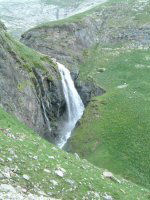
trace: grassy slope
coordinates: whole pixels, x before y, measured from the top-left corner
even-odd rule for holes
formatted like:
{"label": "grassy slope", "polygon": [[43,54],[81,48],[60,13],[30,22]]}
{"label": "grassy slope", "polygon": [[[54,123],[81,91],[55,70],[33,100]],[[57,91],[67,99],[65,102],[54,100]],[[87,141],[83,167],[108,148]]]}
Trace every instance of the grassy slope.
{"label": "grassy slope", "polygon": [[[93,163],[99,166],[108,168],[116,173],[123,174],[126,178],[130,178],[134,181],[148,186],[150,179],[150,158],[149,149],[150,145],[149,134],[150,123],[149,120],[150,110],[149,106],[150,102],[150,96],[149,92],[150,88],[149,81],[149,61],[146,61],[146,58],[149,58],[150,51],[138,50],[133,50],[130,52],[123,52],[115,57],[112,55],[119,51],[112,48],[111,52],[104,49],[100,49],[96,51],[97,56],[94,60],[89,58],[83,67],[86,68],[86,72],[89,73],[91,77],[90,69],[91,67],[94,78],[106,89],[107,93],[102,97],[98,97],[92,101],[88,107],[80,126],[77,130],[72,142],[73,144],[73,148],[84,157]],[[96,67],[106,67],[106,70],[103,74],[97,73]],[[117,86],[124,84],[124,82],[128,84],[128,88],[118,89]],[[141,68],[136,68],[136,65],[140,67],[140,64],[145,65]],[[97,54],[99,50],[101,54]],[[87,69],[88,66],[89,71]]]}
{"label": "grassy slope", "polygon": [[52,67],[56,68],[56,66],[50,58],[50,57],[47,56],[43,54],[39,53],[34,50],[29,48],[16,40],[15,40],[5,31],[1,30],[0,34],[3,39],[8,46],[7,45],[7,50],[10,54],[14,54],[15,57],[16,55],[16,61],[17,59],[20,63],[20,65],[30,73],[32,73],[32,68],[39,68],[45,72],[46,74],[47,70],[45,66],[44,68],[45,63],[47,63],[51,64]]}
{"label": "grassy slope", "polygon": [[[85,160],[78,159],[74,156],[58,149],[40,137],[22,124],[13,117],[5,112],[0,108],[0,168],[1,173],[8,168],[13,171],[17,165],[18,169],[15,173],[13,173],[10,179],[0,179],[0,183],[9,183],[15,186],[19,185],[26,189],[30,192],[38,194],[38,190],[43,191],[48,195],[58,198],[67,199],[69,200],[77,198],[79,200],[83,198],[83,196],[89,199],[100,199],[93,196],[92,192],[90,194],[86,194],[91,191],[97,192],[102,197],[106,193],[116,199],[121,200],[128,199],[133,200],[137,199],[144,200],[149,199],[149,191],[124,180],[119,177],[116,177],[121,180],[121,184],[106,179],[101,176],[103,171],[90,164]],[[55,170],[59,167],[64,168],[66,171],[65,176],[62,178],[56,175]],[[31,179],[27,182],[23,177],[24,174],[28,175]],[[53,180],[57,181],[58,185],[54,186],[50,181]],[[46,169],[50,171],[50,174],[43,170]]]}
{"label": "grassy slope", "polygon": [[[80,154],[80,155],[96,165],[102,167],[107,168],[112,171],[147,187],[150,187],[150,137],[149,133],[150,127],[150,86],[149,82],[150,64],[150,49],[145,49],[129,48],[128,44],[122,45],[118,44],[115,46],[107,46],[103,47],[101,46],[93,48],[87,52],[87,57],[85,57],[85,61],[81,67],[80,65],[81,73],[81,79],[85,79],[87,77],[95,81],[104,88],[105,88],[107,92],[104,96],[95,98],[89,105],[85,113],[80,125],[72,138],[71,145],[72,150]],[[146,9],[136,15],[136,23],[140,25],[149,24],[149,16],[147,11],[149,8],[149,4]],[[111,26],[119,26],[131,21],[132,12],[122,20],[120,19],[116,22],[110,19]],[[116,87],[124,84],[128,84],[127,87],[120,89]],[[101,74],[99,68],[106,68],[106,71]]]}

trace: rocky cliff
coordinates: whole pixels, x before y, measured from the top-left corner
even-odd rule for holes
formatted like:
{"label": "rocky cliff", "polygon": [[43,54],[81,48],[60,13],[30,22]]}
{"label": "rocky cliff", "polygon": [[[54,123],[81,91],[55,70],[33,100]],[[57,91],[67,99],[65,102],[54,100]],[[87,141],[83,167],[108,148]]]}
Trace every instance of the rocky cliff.
{"label": "rocky cliff", "polygon": [[[79,79],[78,74],[80,70],[78,66],[85,60],[88,53],[88,49],[93,47],[97,45],[102,46],[108,45],[129,44],[130,48],[135,48],[141,46],[149,45],[150,41],[149,36],[150,30],[149,25],[142,26],[139,22],[139,17],[147,2],[131,1],[133,2],[115,3],[106,3],[99,6],[91,10],[69,18],[65,20],[43,24],[32,29],[23,34],[20,41],[28,46],[47,55],[49,55],[57,59],[71,69],[74,80]],[[80,84],[79,85],[79,81],[76,81],[76,85],[79,92],[85,104],[87,104],[92,96],[103,94],[104,91],[98,88],[91,80]]]}
{"label": "rocky cliff", "polygon": [[0,22],[0,105],[7,111],[15,115],[19,119],[38,132],[45,137],[48,137],[49,139],[54,136],[54,133],[57,127],[58,122],[65,109],[65,104],[64,97],[61,90],[61,85],[60,76],[57,70],[57,65],[47,56],[38,53],[26,47],[20,43],[16,41],[7,33],[4,25]]}
{"label": "rocky cliff", "polygon": [[[109,2],[101,5],[84,13],[79,14],[64,20],[42,24],[28,31],[22,35],[21,40],[24,44],[41,52],[56,58],[69,67],[73,67],[73,71],[75,71],[77,65],[83,61],[87,49],[92,47],[96,45],[109,45],[128,42],[131,42],[131,45],[145,45],[150,43],[149,35],[150,31],[149,25],[148,23],[143,26],[140,22],[140,16],[143,10],[148,3],[147,1],[139,1],[135,0],[131,2],[115,3]],[[147,20],[146,16],[143,16],[143,20]]]}
{"label": "rocky cliff", "polygon": [[81,64],[84,59],[84,55],[86,54],[86,49],[90,48],[100,40],[98,32],[102,29],[103,23],[103,19],[99,18],[94,18],[98,15],[92,12],[87,18],[86,13],[78,15],[72,18],[68,18],[67,20],[61,20],[56,22],[44,24],[28,31],[22,35],[21,40],[25,45],[43,53],[50,56],[54,57],[69,68],[76,83],[76,86],[85,105],[90,101],[91,97],[103,94],[104,90],[99,87],[92,81],[87,81],[83,83],[79,82],[79,70],[78,65]]}

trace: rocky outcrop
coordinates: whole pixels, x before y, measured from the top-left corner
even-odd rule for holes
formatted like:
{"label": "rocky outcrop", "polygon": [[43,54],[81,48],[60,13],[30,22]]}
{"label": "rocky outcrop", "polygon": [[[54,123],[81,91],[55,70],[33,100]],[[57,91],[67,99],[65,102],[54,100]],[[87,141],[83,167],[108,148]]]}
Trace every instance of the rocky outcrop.
{"label": "rocky outcrop", "polygon": [[4,24],[0,23],[0,105],[8,112],[12,113],[19,119],[38,132],[45,137],[50,139],[54,137],[57,126],[59,119],[64,111],[65,107],[65,102],[63,94],[62,95],[60,76],[57,70],[57,65],[47,56],[37,53],[26,47],[20,43],[12,39],[5,30]]}
{"label": "rocky outcrop", "polygon": [[77,81],[76,83],[76,87],[83,102],[86,107],[87,105],[90,101],[92,97],[99,96],[103,95],[105,92],[105,90],[100,87],[93,82],[83,82]]}
{"label": "rocky outcrop", "polygon": [[98,41],[98,37],[97,32],[100,30],[94,22],[92,17],[89,17],[84,19],[81,23],[79,19],[76,23],[63,23],[66,21],[60,21],[56,22],[56,24],[51,26],[47,25],[40,26],[30,30],[23,34],[21,38],[21,42],[22,42],[28,46],[41,52],[47,55],[49,55],[55,58],[61,62],[61,63],[66,64],[70,69],[72,66],[72,71],[77,70],[76,66],[83,60],[83,51],[88,48],[90,47]]}
{"label": "rocky outcrop", "polygon": [[92,11],[89,11],[67,19],[51,23],[44,24],[34,28],[30,30],[23,34],[21,38],[21,42],[32,48],[45,54],[54,57],[69,68],[71,70],[74,80],[76,80],[76,86],[80,94],[85,105],[89,102],[90,98],[95,95],[100,95],[105,92],[101,88],[96,86],[93,82],[82,82],[79,87],[78,81],[80,78],[78,77],[79,71],[79,65],[83,62],[86,57],[88,53],[88,49],[93,47],[97,45],[105,46],[122,44],[128,44],[128,46],[135,48],[145,46],[150,44],[150,28],[147,22],[145,26],[138,24],[138,16],[147,5],[147,1],[143,2],[136,2],[109,3],[105,4],[98,7]]}
{"label": "rocky outcrop", "polygon": [[[48,23],[38,26],[28,31],[22,35],[21,40],[24,44],[41,52],[45,54],[57,58],[61,62],[67,65],[70,69],[72,66],[72,71],[77,68],[75,67],[84,60],[84,55],[87,53],[86,50],[96,45],[107,45],[130,42],[132,46],[133,45],[144,45],[150,43],[150,29],[148,21],[144,26],[138,23],[138,17],[144,8],[148,5],[147,1],[142,2],[134,1],[136,2],[108,3],[104,4],[90,11],[76,15],[65,20],[61,20],[56,22]],[[126,19],[128,21],[125,23]]]}
{"label": "rocky outcrop", "polygon": [[[84,53],[86,49],[90,48],[94,44],[96,44],[99,39],[97,33],[99,30],[97,24],[93,23],[93,17],[83,19],[85,20],[81,24],[80,20],[75,23],[65,24],[61,23],[53,26],[43,26],[30,30],[22,35],[21,41],[28,46],[47,55],[51,56],[55,58],[60,62],[67,66],[71,71],[72,76],[76,84],[76,87],[85,105],[89,102],[92,96],[99,95],[104,94],[104,90],[99,87],[92,82],[86,82],[78,84],[79,76],[79,70],[78,65],[83,61],[84,57]],[[101,24],[101,19],[99,23]]]}

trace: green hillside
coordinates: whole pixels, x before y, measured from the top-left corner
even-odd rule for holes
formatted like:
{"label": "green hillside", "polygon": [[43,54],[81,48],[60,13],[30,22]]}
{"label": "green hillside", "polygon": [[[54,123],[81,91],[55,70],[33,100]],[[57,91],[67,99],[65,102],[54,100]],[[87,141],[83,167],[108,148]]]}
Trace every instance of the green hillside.
{"label": "green hillside", "polygon": [[[122,9],[118,11],[115,18],[109,18],[106,26],[117,29],[112,34],[112,38],[114,37],[110,43],[100,44],[84,52],[84,63],[80,67],[80,78],[83,80],[87,79],[90,81],[94,81],[106,90],[106,94],[100,97],[94,98],[87,108],[79,126],[71,140],[70,151],[78,153],[89,161],[98,166],[103,168],[107,168],[115,173],[120,174],[124,177],[144,186],[149,187],[150,185],[150,136],[149,132],[150,128],[150,82],[149,84],[150,62],[149,37],[142,33],[138,36],[139,40],[134,39],[137,30],[149,30],[149,16],[150,2],[146,1],[140,4],[140,1],[128,1],[119,4],[114,1],[109,6],[114,8],[119,5]],[[122,39],[116,36],[116,32],[120,29],[120,36],[123,28],[125,29],[125,34],[122,34]],[[118,13],[122,13],[124,9],[129,11],[120,18],[118,18]],[[135,11],[134,8],[136,7],[135,2],[139,10]],[[106,33],[103,30],[101,34]],[[131,36],[131,38],[126,38]]]}
{"label": "green hillside", "polygon": [[[130,50],[129,52],[123,48],[99,48],[92,51],[91,53],[91,57],[88,58],[83,66],[83,76],[90,74],[90,78],[94,78],[101,86],[105,88],[107,92],[104,96],[95,98],[89,105],[86,111],[79,127],[76,131],[71,143],[73,149],[85,158],[100,167],[106,167],[118,174],[122,174],[124,177],[129,178],[138,183],[149,186],[150,176],[150,156],[149,151],[150,144],[149,135],[150,123],[149,119],[150,115],[150,96],[149,92],[150,88],[149,81],[149,75],[150,65],[149,67],[150,54],[150,50]],[[106,72],[100,73],[101,68],[105,68]]]}
{"label": "green hillside", "polygon": [[[45,196],[71,200],[72,199],[99,199],[107,195],[111,195],[113,198],[123,200],[123,199],[132,200],[138,199],[143,200],[149,199],[149,191],[127,181],[117,176],[118,181],[110,180],[102,176],[104,170],[98,168],[89,163],[85,160],[82,160],[76,156],[67,153],[58,149],[40,137],[22,124],[13,117],[6,113],[0,108],[0,176],[1,174],[0,184],[10,184],[15,187],[20,186],[26,190],[26,193],[32,193],[40,196],[40,191],[44,192]],[[62,177],[57,174],[58,171],[64,172]],[[29,176],[29,180],[25,179],[23,175]],[[2,173],[5,176],[2,178]],[[10,177],[7,176],[9,172]]]}

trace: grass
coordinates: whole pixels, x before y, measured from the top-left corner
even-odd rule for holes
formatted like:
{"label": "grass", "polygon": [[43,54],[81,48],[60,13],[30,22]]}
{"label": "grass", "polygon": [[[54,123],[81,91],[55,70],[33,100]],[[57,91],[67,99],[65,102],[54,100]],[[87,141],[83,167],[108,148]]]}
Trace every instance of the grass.
{"label": "grass", "polygon": [[[104,39],[108,37],[112,38],[110,45],[106,44],[102,44],[85,51],[84,54],[85,58],[83,63],[80,67],[80,78],[83,80],[89,80],[94,81],[107,91],[104,96],[95,98],[89,105],[86,110],[80,125],[72,138],[70,147],[73,152],[79,153],[82,157],[87,159],[97,166],[107,168],[115,173],[120,174],[124,177],[133,181],[146,187],[150,187],[150,159],[149,155],[150,139],[149,134],[150,124],[149,120],[150,116],[149,103],[150,105],[150,97],[149,93],[150,89],[149,82],[149,74],[150,68],[149,61],[150,49],[139,49],[131,38],[127,40],[131,43],[126,43],[126,38],[130,38],[130,34],[126,36],[126,31],[131,31],[131,36],[136,38],[136,31],[141,28],[141,29],[149,23],[149,11],[150,5],[149,1],[144,9],[143,7],[146,3],[146,1],[130,0],[126,1],[120,0],[110,0],[109,2],[85,12],[66,19],[40,25],[35,28],[45,28],[61,26],[67,25],[73,23],[78,23],[84,26],[84,19],[88,16],[97,19],[97,13],[103,13],[102,18],[104,24],[99,34],[104,35]],[[100,68],[106,69],[102,74]],[[121,33],[120,36],[116,34],[117,31]],[[123,40],[119,39],[123,36]],[[109,30],[111,33],[109,36]]]}
{"label": "grass", "polygon": [[[4,30],[0,30],[0,35],[1,39],[5,44],[4,48],[11,56],[11,57],[15,59],[17,64],[20,69],[22,68],[24,70],[29,73],[29,77],[33,80],[34,79],[36,79],[35,74],[33,69],[36,68],[40,70],[41,70],[42,74],[47,76],[50,81],[54,81],[55,78],[59,78],[60,76],[57,69],[57,66],[52,60],[49,56],[39,53],[34,50],[30,48],[29,48],[13,38]],[[31,80],[25,80],[25,81],[18,83],[18,89],[20,92],[24,90],[28,84],[33,87],[35,86]],[[51,67],[46,67],[49,66]]]}
{"label": "grass", "polygon": [[[75,132],[71,142],[72,149],[97,166],[107,168],[118,174],[120,174],[129,179],[139,184],[149,187],[150,185],[150,153],[149,155],[150,139],[149,133],[150,127],[150,120],[149,122],[150,114],[150,96],[149,92],[150,88],[149,81],[149,77],[150,67],[149,63],[150,57],[150,50],[143,50],[133,49],[129,50],[124,47],[116,48],[101,48],[99,47],[92,50],[89,56],[81,67],[81,78],[90,76],[100,85],[108,91],[104,96],[95,98],[89,105],[85,113],[80,125]],[[99,68],[105,68],[106,72],[99,73]],[[117,86],[123,86],[124,88],[121,89]]]}
{"label": "grass", "polygon": [[[56,198],[67,199],[82,199],[86,197],[89,199],[98,199],[106,193],[116,199],[124,200],[127,199],[133,200],[137,199],[144,200],[149,199],[149,191],[140,187],[117,176],[117,177],[121,182],[120,184],[111,180],[101,177],[104,170],[96,167],[84,160],[79,159],[72,155],[60,150],[40,137],[31,130],[21,123],[11,115],[4,112],[0,107],[0,158],[1,160],[0,165],[0,169],[1,173],[7,169],[13,171],[17,166],[17,171],[11,175],[11,178],[9,178],[9,184],[16,186],[20,186],[27,189],[28,192],[34,193],[38,195],[38,191],[44,191],[46,195],[51,196]],[[66,170],[66,172],[63,178],[60,177],[55,174],[55,170],[60,167]],[[23,177],[24,173],[30,177],[29,181],[25,180]],[[0,183],[8,183],[8,179],[1,179]],[[56,186],[54,186],[51,181],[54,180],[59,184]],[[49,170],[49,173],[45,171],[45,169]],[[99,197],[94,196],[97,194]]]}
{"label": "grass", "polygon": [[[70,150],[77,153],[95,165],[103,168],[107,168],[113,172],[144,186],[150,188],[150,137],[149,133],[150,127],[150,107],[150,92],[149,78],[150,68],[150,51],[147,45],[143,46],[138,45],[131,40],[117,39],[115,32],[111,32],[111,37],[114,36],[114,40],[107,44],[102,43],[88,50],[84,54],[84,62],[80,66],[80,76],[81,80],[92,80],[106,90],[106,94],[100,97],[94,98],[88,106],[81,121],[80,125],[75,132],[70,142]],[[120,1],[109,1],[106,11],[115,10],[117,5],[122,5],[113,18],[110,16],[105,25],[105,29],[115,27],[115,30],[128,30],[129,27],[136,28],[140,28],[146,26],[149,22],[149,11],[150,3],[145,4],[138,1],[123,1],[125,2]],[[105,69],[103,73],[101,73],[101,68]],[[105,30],[100,33],[105,34]],[[124,2],[126,6],[124,7]]]}
{"label": "grass", "polygon": [[7,48],[8,52],[14,55],[15,58],[16,56],[17,61],[20,62],[21,66],[29,72],[32,72],[33,67],[34,68],[38,68],[45,72],[47,72],[47,70],[45,66],[44,68],[45,63],[47,63],[51,64],[51,66],[55,67],[55,65],[51,59],[47,56],[43,54],[39,53],[38,53],[34,50],[30,48],[29,48],[18,41],[14,40],[7,32],[3,31],[0,32],[1,36],[3,39],[7,44]]}
{"label": "grass", "polygon": [[[150,163],[149,150],[150,144],[149,131],[150,127],[149,116],[150,110],[149,106],[150,102],[150,96],[149,75],[150,67],[149,63],[150,59],[150,49],[128,48],[128,44],[118,44],[116,45],[94,47],[85,53],[85,58],[84,62],[80,67],[82,81],[90,78],[103,87],[107,92],[104,96],[94,98],[88,106],[80,125],[77,129],[71,141],[72,152],[76,152],[89,161],[98,166],[96,167],[85,160],[79,159],[72,155],[60,150],[41,138],[31,130],[0,108],[0,156],[1,160],[0,165],[0,171],[4,172],[8,167],[11,172],[18,167],[17,171],[13,173],[9,181],[13,185],[22,187],[33,193],[38,193],[38,190],[42,190],[48,195],[56,198],[69,199],[101,199],[106,193],[115,199],[120,200],[150,199],[150,192],[142,187],[150,187]],[[42,62],[48,59],[41,54],[37,54],[33,51],[14,41],[6,34],[5,36],[14,52],[26,62],[24,66],[30,72],[33,66],[43,69]],[[102,174],[105,168],[119,175],[115,175],[121,182],[120,184],[108,179],[103,178]],[[88,11],[67,20],[56,22],[57,25],[65,23],[80,22],[84,16],[93,11]],[[66,170],[65,176],[62,178],[56,175],[55,170],[61,167]],[[125,178],[143,186],[138,186],[120,177],[120,175]],[[30,177],[29,182],[22,177],[25,173]],[[147,15],[144,15],[143,24],[148,22]],[[110,20],[110,24],[115,26],[120,24]],[[0,179],[0,183],[7,183],[8,179]],[[58,184],[57,186],[52,184],[50,180],[55,180]],[[143,14],[140,14],[136,16],[139,22]],[[24,83],[18,86],[21,91],[24,87]],[[101,68],[107,69],[103,73],[99,72]],[[94,196],[98,193],[99,197]],[[52,26],[56,25],[52,22]],[[49,170],[49,173],[44,170]]]}

